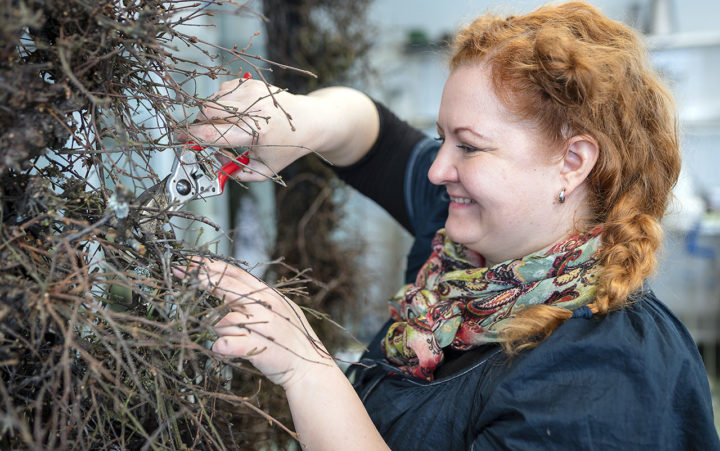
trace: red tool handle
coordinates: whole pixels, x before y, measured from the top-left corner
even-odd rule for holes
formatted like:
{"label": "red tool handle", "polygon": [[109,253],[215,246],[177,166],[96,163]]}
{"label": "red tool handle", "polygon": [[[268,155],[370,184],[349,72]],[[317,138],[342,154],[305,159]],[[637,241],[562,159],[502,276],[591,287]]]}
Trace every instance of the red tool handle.
{"label": "red tool handle", "polygon": [[246,153],[237,158],[237,161],[243,165],[242,167],[234,162],[229,162],[222,166],[218,173],[218,179],[221,192],[222,192],[229,176],[233,173],[239,170],[243,167],[249,163],[249,159]]}
{"label": "red tool handle", "polygon": [[[218,178],[220,190],[222,192],[229,176],[235,172],[241,169],[249,164],[249,160],[248,151],[236,158],[236,160],[227,163],[222,166],[218,172]],[[190,146],[190,149],[198,151],[205,149],[202,146],[195,144]],[[248,71],[242,75],[242,79],[250,79],[253,77]],[[187,144],[193,144],[192,142]]]}
{"label": "red tool handle", "polygon": [[[244,154],[238,157],[233,161],[226,163],[219,169],[217,173],[220,190],[222,192],[229,176],[233,173],[241,169],[249,164],[249,159],[248,152],[245,152]],[[191,150],[198,151],[204,150],[205,147],[192,142],[188,142],[189,147]]]}

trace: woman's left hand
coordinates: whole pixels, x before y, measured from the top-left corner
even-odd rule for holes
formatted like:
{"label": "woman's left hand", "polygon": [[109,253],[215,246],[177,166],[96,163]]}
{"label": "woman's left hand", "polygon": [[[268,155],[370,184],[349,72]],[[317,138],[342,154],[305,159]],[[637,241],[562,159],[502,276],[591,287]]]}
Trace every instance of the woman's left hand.
{"label": "woman's left hand", "polygon": [[194,270],[198,270],[200,283],[217,297],[223,299],[232,310],[214,326],[218,337],[212,350],[223,355],[247,359],[270,380],[287,390],[318,366],[336,365],[309,325],[303,312],[295,303],[251,274],[236,266],[208,259],[192,261],[188,268],[174,268],[174,274],[181,279]]}
{"label": "woman's left hand", "polygon": [[295,427],[303,449],[334,450],[361,450],[388,449],[351,384],[317,338],[299,307],[287,298],[244,270],[222,262],[205,259],[192,262],[188,268],[174,268],[174,274],[181,279],[191,271],[198,270],[201,283],[216,296],[223,298],[232,311],[217,323],[215,328],[219,337],[212,349],[218,353],[245,358],[273,382],[282,386],[285,391]]}

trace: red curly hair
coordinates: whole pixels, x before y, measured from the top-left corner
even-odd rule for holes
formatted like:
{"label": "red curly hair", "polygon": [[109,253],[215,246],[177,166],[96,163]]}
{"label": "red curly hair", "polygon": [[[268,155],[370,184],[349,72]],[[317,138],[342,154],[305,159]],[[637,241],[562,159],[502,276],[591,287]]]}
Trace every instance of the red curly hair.
{"label": "red curly hair", "polygon": [[[645,48],[637,34],[630,28],[606,17],[593,7],[583,2],[571,2],[555,6],[544,6],[526,15],[503,17],[483,15],[457,34],[450,66],[454,68],[467,63],[484,63],[490,66],[496,93],[506,106],[521,118],[534,122],[549,139],[557,143],[578,134],[586,134],[595,138],[599,146],[598,160],[587,180],[588,198],[593,216],[581,226],[587,229],[603,224],[600,273],[595,301],[589,306],[595,314],[603,314],[627,305],[656,267],[655,254],[662,242],[661,221],[681,166],[676,110],[672,97],[650,65]],[[510,353],[535,345],[571,316],[571,311],[540,304],[518,314],[504,331],[506,350]]]}

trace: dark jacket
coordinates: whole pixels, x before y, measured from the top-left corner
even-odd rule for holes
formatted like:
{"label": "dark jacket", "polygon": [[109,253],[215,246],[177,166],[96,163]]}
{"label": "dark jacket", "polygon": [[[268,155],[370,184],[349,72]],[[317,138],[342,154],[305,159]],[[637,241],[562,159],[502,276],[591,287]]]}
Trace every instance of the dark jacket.
{"label": "dark jacket", "polygon": [[573,317],[535,348],[508,359],[498,346],[490,345],[469,353],[468,365],[430,383],[400,374],[383,359],[378,341],[370,345],[370,351],[363,359],[349,374],[373,421],[392,450],[528,449],[717,450],[720,446],[715,428],[707,377],[695,345],[684,327],[667,308],[649,292],[633,305],[602,317]]}

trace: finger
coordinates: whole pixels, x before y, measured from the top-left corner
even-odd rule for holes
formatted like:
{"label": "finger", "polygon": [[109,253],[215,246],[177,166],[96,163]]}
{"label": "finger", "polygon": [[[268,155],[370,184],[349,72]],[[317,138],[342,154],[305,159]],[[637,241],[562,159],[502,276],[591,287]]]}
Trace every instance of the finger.
{"label": "finger", "polygon": [[230,312],[214,325],[214,331],[219,337],[226,336],[244,336],[248,335],[250,331],[245,327],[250,323],[257,324],[257,322],[253,322],[248,315],[235,312]]}
{"label": "finger", "polygon": [[209,285],[213,283],[207,273],[204,269],[211,260],[209,259],[204,259],[198,256],[192,256],[185,265],[174,265],[172,268],[173,275],[179,279],[184,279],[190,275],[196,274],[203,288],[210,288]]}
{"label": "finger", "polygon": [[172,268],[172,272],[175,277],[181,280],[182,280],[187,276],[189,272],[186,267],[181,267],[175,266]]}
{"label": "finger", "polygon": [[232,150],[219,149],[212,155],[217,159],[221,166],[231,163],[238,165],[239,169],[229,174],[233,178],[241,182],[260,182],[268,180],[274,175],[271,169],[257,158],[253,149],[245,147],[241,147],[239,153],[236,149]]}
{"label": "finger", "polygon": [[213,122],[211,123],[201,123],[190,125],[186,131],[184,132],[186,136],[203,145],[218,147],[246,147],[252,145],[254,135],[252,129],[244,124],[236,124],[225,122]]}
{"label": "finger", "polygon": [[225,100],[219,99],[215,99],[213,100],[208,100],[201,108],[196,118],[196,121],[219,120],[226,120],[230,122],[236,123],[243,118],[246,114],[247,107],[244,102],[233,101],[230,99]]}
{"label": "finger", "polygon": [[[263,182],[274,178],[276,174],[268,165],[256,157],[252,148],[248,151],[249,163],[239,163],[240,169],[229,175],[240,182]],[[219,146],[206,142],[212,140],[199,139],[195,132],[189,132],[186,130],[176,130],[174,133],[175,140],[179,142],[193,142],[205,146]],[[229,150],[219,148],[214,154],[221,166],[230,162],[237,162],[239,154]],[[245,137],[237,138],[229,137],[225,140],[225,147],[240,148],[251,146],[245,142],[253,140]],[[230,139],[235,140],[236,144],[230,143]]]}
{"label": "finger", "polygon": [[272,180],[275,176],[274,172],[265,165],[260,163],[254,163],[252,159],[247,166],[238,171],[235,172],[230,176],[240,182],[246,182],[250,183],[261,182]]}
{"label": "finger", "polygon": [[174,276],[181,280],[185,279],[190,275],[196,276],[201,287],[219,298],[224,299],[225,303],[234,303],[243,298],[242,293],[246,293],[250,290],[248,286],[240,281],[235,277],[221,273],[216,270],[212,271],[207,271],[207,264],[212,260],[194,257],[185,265],[177,265],[172,267],[172,272]]}
{"label": "finger", "polygon": [[197,264],[201,267],[201,271],[207,274],[215,281],[219,282],[221,278],[229,277],[242,279],[247,272],[236,266],[223,261],[207,258],[203,258],[200,260],[193,261],[193,263]]}
{"label": "finger", "polygon": [[199,272],[199,265],[202,259],[197,256],[192,256],[185,265],[174,265],[172,268],[172,272],[175,277],[181,280],[186,278],[186,277],[194,272]]}
{"label": "finger", "polygon": [[[215,296],[223,300],[226,305],[237,312],[243,312],[247,318],[248,312],[259,306],[268,302],[273,302],[280,295],[262,281],[246,271],[236,266],[221,261],[204,258],[195,257],[185,266],[179,266],[173,267],[173,272],[176,277],[183,279],[190,273],[196,272],[200,285]],[[262,299],[262,303],[257,302]]]}
{"label": "finger", "polygon": [[237,78],[227,81],[221,83],[218,93],[225,92],[231,92],[236,90],[241,87],[248,89],[261,87],[266,90],[268,89],[267,87],[273,88],[273,85],[268,85],[263,81],[252,78],[249,73],[245,73],[242,78]]}
{"label": "finger", "polygon": [[240,78],[236,78],[229,81],[222,82],[220,86],[219,92],[226,91],[230,91],[236,88],[242,84],[244,80]]}
{"label": "finger", "polygon": [[247,328],[243,327],[241,322],[235,325],[217,326],[213,327],[215,332],[218,337],[233,336],[247,336],[249,332],[248,332]]}
{"label": "finger", "polygon": [[239,336],[226,336],[218,339],[214,344],[212,348],[213,352],[226,356],[233,357],[246,357],[257,349],[252,342],[245,337]]}
{"label": "finger", "polygon": [[243,107],[243,109],[255,103],[259,100],[268,95],[269,88],[275,88],[267,85],[262,81],[250,79],[236,79],[231,81],[222,83],[219,90],[206,100],[206,106],[215,102],[223,104],[233,104],[237,107]]}
{"label": "finger", "polygon": [[232,154],[229,150],[219,149],[212,154],[217,159],[221,166],[223,166],[229,163],[237,161],[237,155]]}
{"label": "finger", "polygon": [[259,282],[259,285],[263,285],[262,281],[243,269],[239,267],[223,261],[210,258],[195,256],[190,257],[186,265],[173,267],[173,271],[177,270],[179,275],[184,275],[197,270],[201,276],[206,276],[206,281],[212,283],[216,284],[220,282],[225,278],[234,279],[246,282]]}
{"label": "finger", "polygon": [[216,294],[223,295],[231,294],[240,295],[271,289],[264,282],[241,268],[222,261],[209,259],[205,258],[200,260],[195,260],[191,264],[198,267],[199,271],[200,281],[207,289],[213,290]]}

